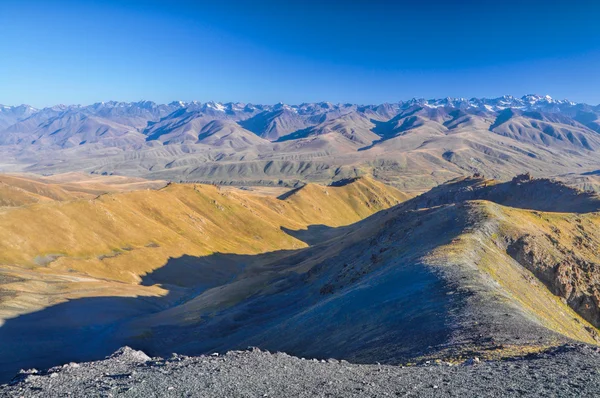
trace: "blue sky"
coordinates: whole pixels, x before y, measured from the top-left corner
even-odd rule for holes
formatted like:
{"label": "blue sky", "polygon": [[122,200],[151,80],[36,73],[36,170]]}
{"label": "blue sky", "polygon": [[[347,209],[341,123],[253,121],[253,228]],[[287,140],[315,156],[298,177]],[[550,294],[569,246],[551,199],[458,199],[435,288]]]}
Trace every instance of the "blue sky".
{"label": "blue sky", "polygon": [[600,1],[442,1],[412,2],[375,0],[367,1],[206,1],[26,1],[0,0],[0,104],[28,103],[39,107],[62,103],[89,103],[112,100],[134,101],[144,99],[165,103],[173,100],[234,101],[259,103],[324,101],[363,103],[391,102],[416,97],[489,97],[534,93],[596,104],[600,103]]}

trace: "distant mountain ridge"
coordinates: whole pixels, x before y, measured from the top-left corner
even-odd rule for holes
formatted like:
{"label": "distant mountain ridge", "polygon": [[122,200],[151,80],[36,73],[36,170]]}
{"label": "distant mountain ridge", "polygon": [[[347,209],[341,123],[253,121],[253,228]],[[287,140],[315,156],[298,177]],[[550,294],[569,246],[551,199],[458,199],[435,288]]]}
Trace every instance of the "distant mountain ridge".
{"label": "distant mountain ridge", "polygon": [[60,105],[39,109],[28,106],[0,106],[0,152],[5,160],[0,163],[0,171],[21,171],[51,173],[74,171],[140,176],[160,179],[242,184],[252,182],[275,184],[299,181],[328,182],[369,173],[407,189],[424,189],[454,177],[481,172],[496,178],[504,178],[526,170],[540,176],[594,171],[600,169],[600,161],[595,153],[600,147],[600,107],[538,95],[527,95],[519,98],[508,95],[492,99],[472,98],[415,99],[376,105],[317,103],[261,105],[237,102],[191,102],[175,101],[168,104],[158,104],[151,101],[127,102],[110,101],[87,105]]}
{"label": "distant mountain ridge", "polygon": [[[432,107],[450,106],[459,108],[470,107],[496,111],[508,108],[540,109],[550,106],[546,111],[559,108],[563,110],[569,107],[576,107],[600,109],[600,105],[591,105],[584,103],[573,102],[567,99],[557,100],[548,95],[527,94],[521,97],[506,95],[496,98],[474,97],[469,99],[454,97],[448,97],[437,99],[414,98],[404,101],[400,100],[396,103],[388,103],[364,105],[345,103],[334,104],[329,102],[302,103],[298,105],[279,103],[273,105],[236,102],[220,102],[210,101],[203,103],[199,101],[173,101],[167,104],[161,104],[145,100],[131,102],[119,101],[100,102],[89,105],[68,105],[60,104],[39,109],[26,104],[13,106],[0,104],[0,113],[17,111],[21,113],[25,111],[36,112],[47,110],[87,109],[101,109],[128,108],[135,107],[144,109],[169,108],[175,109],[191,107],[202,110],[210,109],[227,112],[261,110],[262,111],[274,111],[287,109],[302,114],[311,114],[319,110],[347,108],[355,107],[365,109],[369,108],[373,109],[384,106],[422,105]],[[485,105],[492,107],[492,109],[485,107]]]}

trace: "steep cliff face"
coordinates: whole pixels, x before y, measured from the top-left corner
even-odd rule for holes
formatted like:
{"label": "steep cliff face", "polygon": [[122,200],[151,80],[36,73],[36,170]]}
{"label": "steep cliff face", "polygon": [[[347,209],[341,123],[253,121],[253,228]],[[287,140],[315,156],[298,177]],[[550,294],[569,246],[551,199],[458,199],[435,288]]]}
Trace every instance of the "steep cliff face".
{"label": "steep cliff face", "polygon": [[600,264],[595,256],[586,257],[580,253],[583,246],[596,251],[598,246],[596,240],[583,229],[582,220],[578,219],[577,227],[582,229],[571,235],[572,243],[570,247],[561,245],[558,239],[562,231],[554,227],[552,235],[538,236],[526,235],[509,244],[507,252],[516,260],[530,271],[546,285],[551,292],[560,297],[572,308],[585,319],[596,327],[600,327]]}

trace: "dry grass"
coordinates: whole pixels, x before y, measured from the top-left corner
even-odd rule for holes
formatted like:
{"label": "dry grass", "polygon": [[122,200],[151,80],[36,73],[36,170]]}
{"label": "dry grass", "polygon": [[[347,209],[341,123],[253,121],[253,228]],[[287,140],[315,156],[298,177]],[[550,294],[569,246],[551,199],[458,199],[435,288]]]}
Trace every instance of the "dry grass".
{"label": "dry grass", "polygon": [[[551,292],[537,277],[507,254],[506,241],[514,241],[520,237],[528,235],[545,238],[546,233],[560,230],[561,242],[570,250],[576,250],[591,261],[599,261],[597,254],[589,250],[583,250],[573,247],[574,218],[587,220],[590,225],[600,226],[597,214],[581,215],[566,213],[549,213],[511,208],[484,201],[470,202],[473,207],[472,214],[476,214],[477,220],[474,227],[453,240],[451,244],[437,248],[430,256],[438,263],[461,261],[468,261],[478,267],[491,282],[499,284],[506,296],[504,301],[518,305],[532,320],[540,323],[549,329],[573,339],[593,344],[598,342],[594,327],[580,316],[562,300]],[[548,247],[546,252],[551,256],[556,256],[556,261],[560,263],[560,255]]]}
{"label": "dry grass", "polygon": [[[137,288],[139,294],[154,294],[138,284],[143,276],[166,264],[169,259],[184,256],[205,256],[215,253],[253,254],[306,247],[305,243],[284,232],[282,227],[294,230],[305,229],[312,224],[323,224],[333,227],[351,224],[375,212],[405,200],[407,196],[397,190],[365,177],[343,187],[325,187],[309,184],[283,201],[275,197],[238,190],[221,190],[214,186],[194,184],[172,184],[160,190],[143,190],[106,194],[94,199],[83,199],[60,201],[50,200],[17,208],[0,208],[0,262],[8,273],[26,279],[18,285],[2,286],[5,291],[19,291],[19,297],[11,301],[20,303],[9,313],[13,315],[51,304],[35,299],[28,302],[28,297],[54,294],[52,302],[86,294],[76,292],[76,284],[63,284],[59,292],[54,291],[56,283],[38,283],[39,275],[67,275],[90,278],[94,283],[101,281],[110,292],[115,292],[114,287],[129,284]],[[96,288],[89,287],[88,296],[105,295]],[[2,303],[3,308],[11,307],[11,303]],[[28,282],[36,288],[26,288]],[[127,294],[132,294],[132,289],[126,288]]]}

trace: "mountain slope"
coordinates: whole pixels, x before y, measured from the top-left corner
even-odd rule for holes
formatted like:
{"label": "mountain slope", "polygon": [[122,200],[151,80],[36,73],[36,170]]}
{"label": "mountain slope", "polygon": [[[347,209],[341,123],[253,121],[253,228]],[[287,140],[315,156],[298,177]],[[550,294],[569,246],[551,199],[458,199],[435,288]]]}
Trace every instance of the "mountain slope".
{"label": "mountain slope", "polygon": [[551,117],[537,113],[523,113],[507,110],[499,114],[497,119],[490,128],[495,133],[510,137],[520,142],[549,146],[557,145],[570,146],[580,149],[591,150],[597,150],[600,143],[596,133],[586,127],[567,118],[559,117]]}
{"label": "mountain slope", "polygon": [[[172,184],[163,189],[105,194],[96,199],[40,203],[13,209],[3,208],[0,220],[0,264],[0,315],[4,323],[0,328],[0,350],[3,354],[0,364],[3,372],[14,371],[13,367],[30,367],[41,358],[43,363],[51,363],[74,353],[86,357],[106,349],[101,334],[115,322],[187,300],[191,292],[227,280],[229,272],[241,266],[228,258],[248,258],[261,253],[273,260],[286,251],[308,246],[305,242],[289,233],[317,224],[319,231],[354,222],[377,211],[396,204],[408,197],[396,190],[369,179],[360,179],[339,187],[320,187],[308,185],[285,198],[253,194],[238,190],[220,190],[213,186]],[[73,351],[70,346],[90,337],[95,334],[98,342]],[[205,257],[205,268],[190,266],[185,258]],[[175,272],[165,264],[177,263]],[[129,297],[146,297],[139,302]],[[63,306],[76,306],[63,312]],[[29,327],[30,320],[38,326]],[[55,313],[47,318],[46,311]],[[114,306],[105,302],[114,300]]]}
{"label": "mountain slope", "polygon": [[255,146],[264,145],[270,145],[269,141],[265,140],[242,128],[237,124],[230,121],[212,121],[203,127],[198,136],[198,143],[215,147],[229,147],[233,149],[238,149]]}
{"label": "mountain slope", "polygon": [[275,141],[289,134],[302,129],[309,125],[307,121],[292,110],[285,108],[270,111],[266,111],[244,121],[239,122],[241,126],[268,140]]}
{"label": "mountain slope", "polygon": [[[415,357],[480,355],[488,357],[514,355],[572,339],[593,343],[598,341],[597,329],[599,311],[595,299],[599,286],[593,270],[600,261],[592,249],[598,244],[596,231],[600,225],[596,215],[553,214],[507,207],[488,201],[465,201],[421,209],[417,198],[340,231],[340,235],[247,272],[235,272],[233,281],[207,290],[183,304],[130,322],[120,330],[137,337],[129,341],[151,352],[163,352],[174,347],[178,352],[197,353],[240,348],[248,345],[305,356],[345,358],[352,361],[398,363]],[[573,223],[574,218],[582,218],[590,249],[571,255],[581,234]],[[532,261],[527,261],[531,249],[535,254]],[[553,243],[556,236],[564,237]]]}
{"label": "mountain slope", "polygon": [[[369,173],[404,190],[424,191],[448,179],[480,172],[493,178],[508,179],[513,175],[527,171],[541,177],[587,173],[600,168],[598,128],[599,107],[553,99],[547,96],[528,95],[523,97],[416,99],[389,104],[369,105],[319,103],[262,105],[208,102],[177,102],[161,105],[146,101],[134,103],[107,102],[86,106],[59,106],[37,110],[26,107],[4,107],[1,117],[7,127],[0,127],[0,171],[52,174],[76,171],[127,175],[146,178],[242,185],[277,185],[294,186],[298,181],[328,183]],[[212,138],[220,127],[229,138],[224,140]]]}
{"label": "mountain slope", "polygon": [[[568,188],[563,184],[520,176],[507,184],[481,178],[458,179],[412,199],[371,179],[358,179],[339,187],[305,186],[276,197],[199,185],[171,185],[159,191],[142,191],[104,195],[95,200],[46,203],[5,210],[0,222],[3,267],[0,309],[5,323],[0,329],[3,369],[98,357],[126,343],[153,354],[175,352],[195,354],[255,346],[302,356],[346,359],[358,362],[400,363],[439,356],[456,360],[475,355],[487,358],[511,357],[574,340],[597,344],[600,321],[600,282],[597,277],[600,224],[600,197]],[[42,232],[47,239],[35,239]]]}

